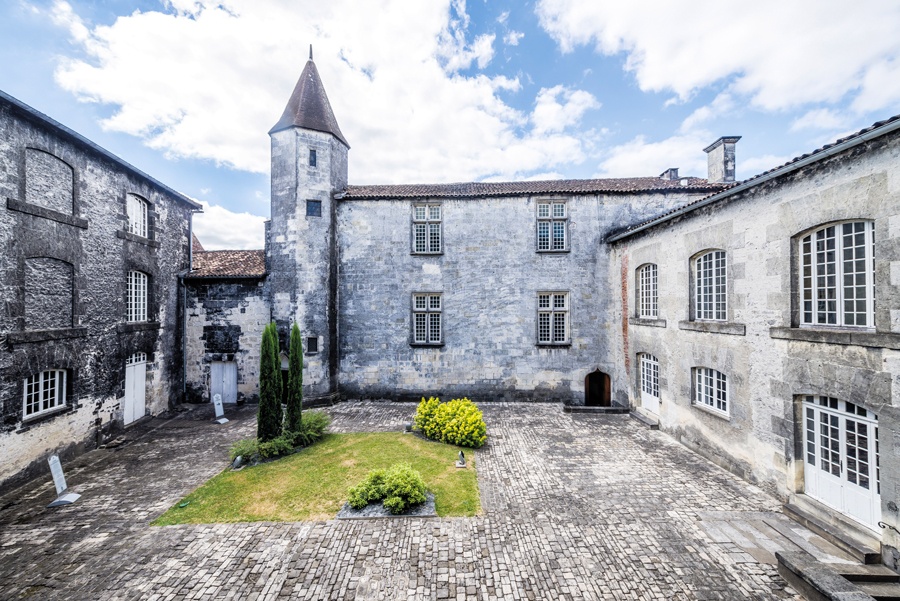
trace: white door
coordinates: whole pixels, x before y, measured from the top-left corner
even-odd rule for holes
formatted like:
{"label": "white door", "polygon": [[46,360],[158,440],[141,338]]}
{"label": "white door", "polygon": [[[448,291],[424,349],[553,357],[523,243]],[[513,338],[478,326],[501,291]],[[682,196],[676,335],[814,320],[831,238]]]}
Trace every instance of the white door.
{"label": "white door", "polygon": [[805,460],[804,479],[806,494],[875,530],[881,517],[878,430],[877,415],[857,405],[830,397],[806,396],[803,401],[805,441]]}
{"label": "white door", "polygon": [[147,357],[145,353],[135,353],[126,360],[124,410],[123,422],[127,425],[144,416],[146,412],[146,363]]}
{"label": "white door", "polygon": [[641,406],[645,409],[657,415],[659,414],[659,364],[655,356],[647,354],[640,354],[639,359],[641,399]]}
{"label": "white door", "polygon": [[236,362],[231,361],[229,362],[214,362],[211,364],[210,383],[210,390],[211,400],[217,394],[222,394],[222,403],[236,403],[237,399],[237,369]]}

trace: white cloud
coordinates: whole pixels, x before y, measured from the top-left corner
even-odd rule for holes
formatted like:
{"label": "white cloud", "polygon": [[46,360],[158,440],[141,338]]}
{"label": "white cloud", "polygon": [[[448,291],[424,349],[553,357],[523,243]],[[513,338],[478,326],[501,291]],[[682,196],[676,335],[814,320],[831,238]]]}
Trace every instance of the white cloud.
{"label": "white cloud", "polygon": [[316,62],[343,133],[351,144],[350,175],[352,183],[375,183],[468,180],[554,170],[584,160],[584,137],[576,121],[592,103],[588,94],[571,89],[554,98],[560,122],[518,110],[503,101],[500,93],[523,93],[518,79],[461,72],[473,64],[483,68],[493,57],[494,34],[485,34],[472,39],[467,35],[468,18],[463,1],[377,0],[361,4],[352,0],[286,2],[282,0],[170,0],[166,11],[135,12],[103,27],[85,23],[61,0],[54,9],[84,56],[60,61],[55,77],[60,85],[85,101],[105,103],[115,108],[103,127],[141,137],[145,143],[174,157],[209,159],[237,169],[265,173],[269,170],[269,143],[266,133],[280,116],[306,60],[309,42],[314,45]]}
{"label": "white cloud", "polygon": [[265,218],[247,213],[235,213],[223,207],[198,200],[203,207],[203,213],[195,214],[193,218],[193,230],[205,250],[241,249],[262,249],[264,245],[264,226]]}
{"label": "white cloud", "polygon": [[538,93],[531,119],[536,135],[551,132],[560,132],[580,122],[585,112],[592,109],[597,109],[601,106],[594,96],[584,90],[572,90],[560,85],[550,88],[542,88]]}
{"label": "white cloud", "polygon": [[525,36],[524,32],[513,31],[509,31],[503,38],[504,44],[511,46],[517,46],[521,40]]}
{"label": "white cloud", "polygon": [[792,132],[807,130],[834,130],[846,127],[849,121],[846,116],[839,114],[836,110],[824,109],[815,109],[807,112],[793,121],[790,128]]}
{"label": "white cloud", "polygon": [[643,136],[639,136],[626,143],[612,148],[605,159],[600,163],[597,177],[635,177],[660,174],[670,167],[679,168],[682,176],[706,177],[707,171],[706,155],[701,151],[715,139],[705,132],[697,132],[690,134],[678,135],[656,142],[649,141]]}
{"label": "white cloud", "polygon": [[679,131],[685,133],[695,130],[699,127],[720,116],[731,112],[735,107],[733,99],[731,95],[727,93],[720,94],[708,105],[703,106],[697,109],[682,122]]}
{"label": "white cloud", "polygon": [[539,0],[535,9],[542,25],[566,53],[581,45],[592,46],[605,55],[624,54],[626,69],[633,73],[642,91],[672,91],[684,100],[698,90],[724,80],[735,94],[748,97],[755,106],[768,110],[780,110],[812,102],[837,102],[848,94],[857,94],[857,110],[882,110],[900,101],[897,59],[900,53],[900,4],[894,0],[874,0],[848,5],[845,0],[758,0],[752,3],[734,3],[715,0],[699,0],[686,7],[685,3],[645,0],[626,2],[584,2],[580,0]]}
{"label": "white cloud", "polygon": [[736,165],[739,179],[746,179],[784,164],[793,158],[792,156],[782,156],[767,154],[762,156],[752,157],[742,160],[737,160]]}

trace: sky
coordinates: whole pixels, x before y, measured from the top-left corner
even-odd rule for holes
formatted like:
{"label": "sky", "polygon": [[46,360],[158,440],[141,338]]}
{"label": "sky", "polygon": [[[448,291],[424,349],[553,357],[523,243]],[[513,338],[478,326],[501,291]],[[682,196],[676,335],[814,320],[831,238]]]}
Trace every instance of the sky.
{"label": "sky", "polygon": [[204,213],[194,217],[195,231],[207,249],[263,248],[263,220],[269,216],[269,130],[279,118],[313,46],[315,61],[342,131],[350,144],[350,184],[428,183],[536,179],[655,176],[674,166],[684,175],[706,177],[705,147],[724,135],[737,135],[737,178],[743,180],[900,111],[900,2],[893,0],[757,0],[750,2],[639,0],[227,0],[4,0],[0,5],[0,89],[87,137],[140,169],[204,204]]}

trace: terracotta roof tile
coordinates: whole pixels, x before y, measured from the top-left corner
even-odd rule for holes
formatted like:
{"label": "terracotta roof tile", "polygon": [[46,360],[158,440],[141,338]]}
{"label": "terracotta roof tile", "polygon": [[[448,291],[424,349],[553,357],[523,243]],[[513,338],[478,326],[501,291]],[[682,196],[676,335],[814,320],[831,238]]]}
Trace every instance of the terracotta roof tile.
{"label": "terracotta roof tile", "polygon": [[235,277],[258,278],[266,275],[264,250],[220,250],[195,252],[193,256],[193,267],[187,278],[224,278]]}
{"label": "terracotta roof tile", "polygon": [[349,149],[349,144],[340,130],[314,62],[310,57],[297,83],[281,117],[269,132],[270,134],[292,127],[298,127],[332,134]]}
{"label": "terracotta roof tile", "polygon": [[682,191],[696,192],[701,191],[716,192],[727,188],[729,184],[711,183],[704,179],[689,177],[672,180],[655,177],[626,178],[500,182],[483,182],[436,184],[360,185],[348,186],[341,199],[451,198],[470,198],[546,194],[642,193],[647,192]]}
{"label": "terracotta roof tile", "polygon": [[195,253],[204,251],[203,247],[196,235],[192,233],[192,252]]}

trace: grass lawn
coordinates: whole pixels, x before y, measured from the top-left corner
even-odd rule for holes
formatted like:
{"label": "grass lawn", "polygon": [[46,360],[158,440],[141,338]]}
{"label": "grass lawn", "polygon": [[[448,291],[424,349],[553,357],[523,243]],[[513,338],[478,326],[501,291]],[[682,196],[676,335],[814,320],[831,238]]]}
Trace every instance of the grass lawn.
{"label": "grass lawn", "polygon": [[390,467],[393,463],[406,462],[421,473],[428,489],[435,495],[436,511],[439,516],[473,516],[481,511],[474,459],[467,453],[468,469],[459,469],[454,466],[460,447],[423,440],[411,434],[395,433],[359,433],[355,434],[329,434],[320,442],[293,455],[268,463],[238,471],[227,470],[203,484],[155,521],[154,526],[187,523],[326,520],[333,518],[346,501],[348,488],[360,482],[371,469]]}

